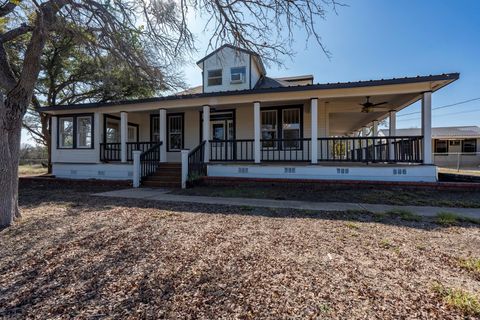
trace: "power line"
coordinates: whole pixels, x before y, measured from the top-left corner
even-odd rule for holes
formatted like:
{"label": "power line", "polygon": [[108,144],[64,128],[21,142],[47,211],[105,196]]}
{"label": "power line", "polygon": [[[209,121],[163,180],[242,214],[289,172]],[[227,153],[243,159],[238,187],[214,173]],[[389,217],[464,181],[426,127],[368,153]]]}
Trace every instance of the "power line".
{"label": "power line", "polygon": [[[440,115],[436,115],[435,118],[441,117],[443,116],[454,115],[470,113],[480,112],[480,106],[478,110],[471,110],[456,112],[449,113]],[[396,120],[399,121],[408,121],[420,119],[420,117],[413,117],[415,118],[411,118]]]}
{"label": "power line", "polygon": [[[451,104],[432,108],[432,110],[444,109],[445,108],[452,107],[458,105],[464,104],[470,102],[480,100],[480,97],[476,98],[475,98]],[[397,116],[397,117],[401,117],[416,114],[421,113],[421,111],[417,111],[415,112],[411,112],[406,114],[398,115]]]}

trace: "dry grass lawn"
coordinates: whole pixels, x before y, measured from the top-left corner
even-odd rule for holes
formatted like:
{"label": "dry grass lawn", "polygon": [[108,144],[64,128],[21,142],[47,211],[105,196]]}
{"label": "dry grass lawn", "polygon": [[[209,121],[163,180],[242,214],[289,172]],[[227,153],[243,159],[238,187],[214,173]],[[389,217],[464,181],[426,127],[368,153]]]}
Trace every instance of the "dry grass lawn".
{"label": "dry grass lawn", "polygon": [[45,174],[47,173],[47,168],[45,168],[40,164],[35,164],[29,165],[31,164],[27,164],[23,165],[19,165],[19,173],[18,171],[19,176],[33,176]]}
{"label": "dry grass lawn", "polygon": [[464,267],[462,262],[480,258],[480,229],[478,225],[465,224],[445,227],[429,222],[408,221],[397,218],[373,216],[357,212],[331,214],[300,211],[258,209],[247,207],[206,206],[91,197],[90,192],[106,189],[101,187],[49,186],[35,184],[21,189],[22,220],[13,227],[0,231],[0,318],[129,318],[155,319],[160,318],[214,319],[223,318],[255,319],[262,318],[393,319],[421,318],[458,319],[478,317],[476,309],[463,308],[446,299],[448,290],[461,290],[472,301],[478,301],[480,294],[480,280],[475,272]]}

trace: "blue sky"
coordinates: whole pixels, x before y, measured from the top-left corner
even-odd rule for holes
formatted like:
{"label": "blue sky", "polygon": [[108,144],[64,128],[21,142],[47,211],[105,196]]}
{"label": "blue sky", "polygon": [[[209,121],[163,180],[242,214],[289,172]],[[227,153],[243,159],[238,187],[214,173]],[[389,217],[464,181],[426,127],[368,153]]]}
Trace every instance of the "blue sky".
{"label": "blue sky", "polygon": [[[284,57],[285,68],[280,69],[270,65],[268,73],[272,77],[305,74],[314,74],[316,83],[363,80],[457,72],[461,73],[460,80],[434,94],[433,99],[433,108],[480,97],[480,1],[474,0],[455,1],[413,0],[396,1],[382,0],[341,0],[349,7],[340,7],[337,15],[332,12],[328,14],[327,20],[317,22],[324,43],[333,55],[330,60],[323,54],[318,46],[312,40],[307,47],[301,30],[297,31],[297,38],[293,49],[298,53],[293,57]],[[480,100],[449,108],[433,111],[433,126],[480,125]],[[206,34],[202,34],[202,21],[195,21],[192,25],[199,25],[196,31],[198,51],[190,65],[185,66],[186,81],[191,85],[201,84],[200,69],[193,63],[206,54],[206,47],[201,45],[208,38]],[[398,117],[397,128],[420,127],[420,113],[402,116],[403,114],[419,111],[419,105],[415,104],[401,112]]]}
{"label": "blue sky", "polygon": [[[318,24],[324,43],[332,54],[331,60],[327,59],[318,46],[312,40],[305,49],[305,41],[301,31],[297,31],[298,39],[293,47],[297,54],[291,59],[286,57],[284,61],[286,69],[280,69],[270,66],[267,71],[270,76],[282,76],[306,74],[313,74],[317,83],[375,79],[457,72],[461,73],[460,80],[433,95],[433,107],[440,106],[474,98],[480,98],[480,1],[433,1],[345,0],[341,0],[349,6],[338,8],[338,16],[331,12],[325,21],[321,20]],[[480,125],[480,100],[433,112],[433,126]],[[399,113],[397,128],[420,126],[420,114],[400,116],[404,114],[421,110],[419,105],[415,104]],[[201,84],[200,70],[194,64],[185,69],[188,84],[193,85]],[[199,46],[198,59],[204,55],[206,48]],[[199,43],[208,38],[199,32]]]}

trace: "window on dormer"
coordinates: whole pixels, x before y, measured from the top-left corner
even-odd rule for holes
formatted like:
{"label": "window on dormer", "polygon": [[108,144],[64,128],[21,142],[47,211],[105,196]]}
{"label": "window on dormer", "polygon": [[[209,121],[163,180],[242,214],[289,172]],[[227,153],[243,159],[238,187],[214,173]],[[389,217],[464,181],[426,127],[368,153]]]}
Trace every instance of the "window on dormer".
{"label": "window on dormer", "polygon": [[218,69],[216,70],[209,70],[208,73],[208,82],[207,80],[208,86],[211,86],[222,85],[222,69]]}
{"label": "window on dormer", "polygon": [[238,84],[243,83],[245,82],[246,74],[246,67],[235,67],[231,68],[231,81],[229,81],[233,84]]}

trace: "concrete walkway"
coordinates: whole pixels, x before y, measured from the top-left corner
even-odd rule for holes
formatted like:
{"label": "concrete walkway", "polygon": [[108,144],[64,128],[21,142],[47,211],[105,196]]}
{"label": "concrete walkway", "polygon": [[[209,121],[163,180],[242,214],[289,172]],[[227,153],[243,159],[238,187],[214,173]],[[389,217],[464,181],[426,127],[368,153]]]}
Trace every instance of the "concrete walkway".
{"label": "concrete walkway", "polygon": [[163,189],[136,188],[138,189],[125,189],[93,194],[95,196],[140,199],[169,202],[198,203],[202,204],[244,206],[292,209],[324,211],[336,211],[359,210],[368,211],[374,213],[383,213],[395,209],[401,209],[406,210],[414,214],[429,217],[435,216],[440,212],[447,212],[456,214],[461,216],[480,219],[480,208],[461,208],[441,207],[419,206],[401,206],[377,204],[352,203],[334,202],[319,202],[303,201],[281,200],[246,198],[232,198],[182,195],[169,194],[169,189]]}

